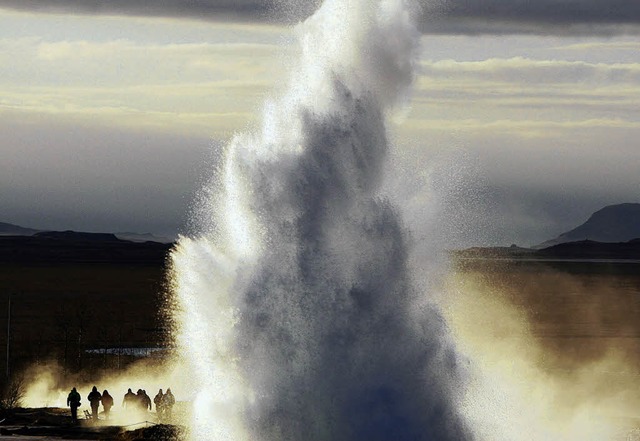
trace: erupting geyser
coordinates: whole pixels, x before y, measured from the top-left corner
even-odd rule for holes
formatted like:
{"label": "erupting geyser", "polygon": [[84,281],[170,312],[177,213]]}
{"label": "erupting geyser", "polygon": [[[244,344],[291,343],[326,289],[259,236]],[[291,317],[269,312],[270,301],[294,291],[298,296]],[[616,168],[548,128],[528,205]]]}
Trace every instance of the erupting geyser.
{"label": "erupting geyser", "polygon": [[428,307],[415,289],[407,265],[407,237],[392,202],[380,194],[383,164],[388,150],[384,116],[411,85],[418,35],[412,20],[412,6],[401,0],[327,0],[315,14],[298,28],[302,53],[285,95],[265,105],[261,130],[234,137],[225,151],[224,160],[210,185],[204,190],[200,212],[201,234],[197,239],[182,238],[172,256],[178,344],[183,352],[197,395],[190,436],[195,439],[310,441],[315,440],[463,440],[471,438],[455,405],[461,394],[454,350],[437,309]]}

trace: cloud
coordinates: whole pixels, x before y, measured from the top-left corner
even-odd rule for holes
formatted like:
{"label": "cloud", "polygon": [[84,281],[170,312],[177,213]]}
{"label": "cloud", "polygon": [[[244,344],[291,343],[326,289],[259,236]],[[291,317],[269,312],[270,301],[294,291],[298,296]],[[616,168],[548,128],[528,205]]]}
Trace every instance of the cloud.
{"label": "cloud", "polygon": [[593,41],[589,42],[586,42],[566,45],[553,48],[554,50],[571,51],[629,51],[633,53],[638,53],[640,50],[640,42],[636,41]]}
{"label": "cloud", "polygon": [[231,78],[249,84],[260,83],[259,78],[273,78],[278,56],[287,49],[275,45],[238,43],[234,44],[222,43],[143,44],[122,39],[100,42],[76,40],[46,41],[35,38],[18,38],[14,39],[0,39],[0,48],[5,57],[12,60],[11,66],[0,66],[1,83],[12,82],[22,84],[27,73],[31,78],[30,84],[50,83],[79,85],[88,84],[93,86],[107,84],[128,85],[144,83],[149,84],[227,79]]}
{"label": "cloud", "polygon": [[421,63],[420,70],[421,74],[431,78],[461,79],[467,81],[471,78],[487,80],[498,82],[520,82],[529,84],[552,83],[596,83],[600,84],[613,83],[630,83],[636,86],[640,85],[640,63],[617,63],[613,64],[599,63],[590,63],[582,61],[548,60],[536,60],[519,57],[514,57],[509,59],[495,58],[479,61],[473,61],[463,62],[451,60],[445,60],[434,62],[425,61]]}
{"label": "cloud", "polygon": [[431,28],[431,32],[452,33],[540,33],[568,34],[617,33],[629,32],[640,23],[640,3],[634,0],[540,0],[536,1],[514,0],[450,0],[434,10],[436,18],[424,20]]}
{"label": "cloud", "polygon": [[0,115],[16,114],[57,115],[64,120],[82,124],[92,120],[120,126],[153,128],[159,132],[196,133],[202,136],[215,135],[218,139],[225,138],[255,117],[255,108],[267,91],[273,87],[283,69],[275,64],[288,49],[264,44],[145,44],[122,40],[102,42],[84,41],[44,41],[36,38],[0,39],[0,62],[5,58],[12,63],[0,64]]}
{"label": "cloud", "polygon": [[[425,33],[464,34],[484,33],[578,34],[606,34],[637,33],[640,26],[640,4],[635,0],[541,0],[536,1],[512,0],[454,0],[435,2],[419,0],[423,5],[422,28]],[[107,2],[99,0],[0,0],[0,7],[31,12],[48,12],[82,14],[129,15],[144,16],[183,17],[207,20],[291,23],[307,18],[319,5],[320,0],[196,0],[187,2],[180,0],[151,1],[143,0],[114,0]]]}
{"label": "cloud", "polygon": [[[411,109],[400,125],[411,152],[403,163],[403,176],[418,176],[427,166],[445,177],[436,182],[456,182],[450,176],[465,167],[475,167],[474,177],[465,181],[461,192],[435,188],[437,198],[455,214],[435,224],[448,226],[440,235],[461,246],[517,243],[523,245],[534,244],[574,227],[592,212],[606,205],[637,200],[638,184],[637,170],[640,165],[636,139],[640,136],[640,123],[637,118],[637,103],[640,98],[640,68],[637,63],[610,63],[514,57],[510,58],[491,58],[479,61],[425,60],[421,62]],[[465,150],[471,159],[453,158],[448,165],[434,163],[434,157],[452,150]],[[425,217],[417,216],[413,229],[419,235]],[[416,194],[429,194],[419,189]]]}
{"label": "cloud", "polygon": [[[286,77],[286,63],[292,50],[291,34],[278,27],[181,21],[102,17],[65,17],[1,12],[11,37],[0,38],[0,117],[8,134],[0,142],[5,173],[0,172],[0,187],[20,196],[2,202],[8,217],[30,226],[76,227],[70,223],[90,215],[105,226],[118,220],[99,211],[104,206],[116,213],[123,196],[131,193],[102,180],[92,181],[89,171],[76,181],[64,180],[75,172],[35,167],[42,154],[34,148],[52,139],[50,164],[57,164],[56,149],[70,152],[68,161],[97,155],[82,148],[95,140],[125,162],[150,155],[139,149],[153,133],[155,145],[164,146],[163,165],[181,158],[183,145],[208,146],[210,137],[224,141],[259,118],[261,104]],[[441,198],[449,202],[457,230],[443,238],[463,237],[455,243],[477,244],[479,213],[487,213],[481,244],[538,243],[575,226],[575,221],[608,204],[627,202],[637,197],[639,161],[637,140],[640,135],[637,106],[640,95],[640,69],[633,51],[638,46],[637,37],[589,40],[524,36],[505,38],[466,36],[424,36],[425,47],[410,105],[396,131],[403,142],[415,142],[400,177],[419,176],[432,166],[433,152],[460,148],[469,152],[477,169],[463,184],[448,171],[440,181],[452,183]],[[154,219],[171,219],[175,227],[177,216],[154,208],[151,221],[133,212],[126,215],[139,219],[127,229],[150,229]],[[419,189],[405,196],[414,210],[417,236],[425,218],[420,207],[426,194]],[[172,167],[158,165],[148,168],[159,172],[140,180],[137,198],[141,201],[145,179],[159,189],[168,181],[153,179],[171,172]],[[26,202],[40,200],[42,192],[58,220],[45,218]],[[100,169],[114,171],[118,182],[128,182],[120,166],[105,158]],[[100,203],[92,205],[82,200],[82,188],[89,194],[95,181]],[[165,195],[154,194],[153,200],[171,199],[166,203],[184,210],[185,202],[176,202],[168,189]],[[191,182],[193,174],[184,167],[178,172]],[[462,161],[453,159],[449,168],[456,171]],[[90,207],[84,215],[77,207]]]}
{"label": "cloud", "polygon": [[226,18],[243,17],[249,19],[266,18],[267,13],[273,9],[273,3],[268,0],[264,1],[256,0],[198,0],[186,2],[181,0],[174,0],[149,2],[144,0],[114,0],[107,2],[99,0],[4,0],[0,2],[0,7],[20,10],[42,12],[60,12],[80,14],[103,14],[153,16],[182,16],[198,18],[210,17],[215,18]]}
{"label": "cloud", "polygon": [[550,138],[558,135],[558,132],[581,131],[586,131],[602,129],[631,129],[640,130],[640,122],[613,119],[568,121],[560,122],[549,120],[545,121],[533,120],[510,120],[506,119],[489,122],[476,119],[465,119],[463,120],[429,120],[425,121],[415,120],[409,120],[402,126],[409,130],[423,130],[448,132],[453,131],[465,131],[478,134],[495,132],[515,134],[526,137],[535,138]]}
{"label": "cloud", "polygon": [[411,109],[402,125],[411,131],[426,132],[460,131],[479,134],[488,133],[509,133],[528,138],[549,139],[560,137],[574,137],[582,132],[598,130],[638,130],[640,126],[635,115],[640,92],[640,65],[636,63],[590,63],[582,61],[550,60],[538,60],[517,57],[506,59],[491,58],[486,60],[464,62],[451,60],[431,61],[426,60],[421,62]]}

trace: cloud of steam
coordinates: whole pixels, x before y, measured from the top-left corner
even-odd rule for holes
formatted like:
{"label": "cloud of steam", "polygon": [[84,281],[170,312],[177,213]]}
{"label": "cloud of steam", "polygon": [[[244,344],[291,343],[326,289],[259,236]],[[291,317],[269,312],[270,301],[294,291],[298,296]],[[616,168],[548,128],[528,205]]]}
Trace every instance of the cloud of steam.
{"label": "cloud of steam", "polygon": [[[634,276],[578,275],[541,266],[504,267],[497,263],[480,269],[464,270],[452,273],[445,290],[445,315],[461,350],[473,360],[463,409],[479,439],[537,440],[541,439],[574,441],[621,439],[639,423],[636,410],[640,404],[637,341],[628,337],[638,332],[633,305],[629,301],[629,283],[634,283]],[[620,290],[627,283],[627,294]]]}
{"label": "cloud of steam", "polygon": [[301,44],[300,61],[283,96],[266,104],[261,132],[237,136],[226,149],[226,160],[201,198],[202,238],[181,240],[173,256],[173,285],[179,307],[175,317],[181,326],[177,338],[193,375],[200,410],[192,424],[192,438],[272,440],[459,440],[472,439],[455,405],[461,396],[459,362],[441,316],[433,305],[420,301],[408,268],[408,237],[394,205],[380,193],[388,147],[384,115],[403,98],[412,81],[418,34],[411,17],[413,12],[403,1],[328,1],[298,30]]}
{"label": "cloud of steam", "polygon": [[[101,393],[106,389],[114,399],[114,406],[111,410],[110,419],[103,424],[130,426],[134,429],[139,427],[134,425],[148,421],[156,421],[155,406],[152,412],[122,407],[123,398],[129,387],[135,394],[138,389],[144,389],[152,400],[159,390],[171,389],[177,401],[191,401],[193,397],[192,390],[181,365],[174,360],[159,363],[155,360],[142,360],[122,370],[109,370],[88,379],[85,373],[73,374],[65,373],[62,367],[53,362],[32,366],[23,373],[25,392],[22,405],[32,408],[51,407],[68,408],[66,401],[71,388],[76,387],[81,396],[81,405],[79,409],[79,416],[85,410],[91,410],[87,397],[93,386],[97,387]],[[180,422],[183,417],[180,412],[174,412],[174,422]],[[101,405],[100,412],[104,411]],[[175,407],[180,408],[181,403]]]}

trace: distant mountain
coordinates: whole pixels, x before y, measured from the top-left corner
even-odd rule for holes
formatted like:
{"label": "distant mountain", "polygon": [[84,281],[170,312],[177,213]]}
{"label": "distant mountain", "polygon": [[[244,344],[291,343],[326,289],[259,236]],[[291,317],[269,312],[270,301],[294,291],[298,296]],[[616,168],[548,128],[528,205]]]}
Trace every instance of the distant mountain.
{"label": "distant mountain", "polygon": [[127,240],[133,242],[146,242],[171,243],[175,240],[173,239],[161,236],[156,236],[150,233],[119,232],[115,233],[115,235],[118,239]]}
{"label": "distant mountain", "polygon": [[71,239],[75,238],[85,240],[114,240],[119,239],[127,241],[143,243],[144,242],[155,242],[165,244],[173,243],[176,239],[160,236],[156,236],[150,233],[121,232],[115,233],[87,233],[71,231],[57,231],[39,230],[20,226],[8,223],[0,222],[0,236],[32,236],[37,234],[45,236],[42,237]]}
{"label": "distant mountain", "polygon": [[53,231],[39,232],[33,235],[34,236],[40,238],[68,241],[93,242],[106,242],[119,241],[115,234],[107,233],[95,233],[77,232],[69,230],[65,231]]}
{"label": "distant mountain", "polygon": [[451,251],[451,256],[460,261],[469,260],[510,260],[514,261],[523,260],[561,260],[565,259],[592,260],[640,260],[640,239],[634,239],[626,242],[607,243],[588,240],[568,242],[541,249],[520,248],[516,246],[506,247],[477,247]]}
{"label": "distant mountain", "polygon": [[452,254],[460,258],[486,258],[490,259],[511,258],[526,258],[535,255],[536,250],[529,248],[522,248],[512,244],[510,247],[474,247],[466,249],[452,251]]}
{"label": "distant mountain", "polygon": [[636,203],[625,203],[621,204],[608,206],[592,214],[590,218],[583,224],[572,230],[564,233],[556,238],[547,241],[533,247],[536,249],[541,249],[564,243],[583,241],[591,241],[607,243],[616,243],[627,242],[640,237],[640,204]]}
{"label": "distant mountain", "polygon": [[625,203],[605,207],[591,215],[587,221],[581,225],[552,239],[528,249],[515,246],[507,247],[479,247],[453,251],[452,256],[463,259],[613,259],[640,260],[640,203]]}
{"label": "distant mountain", "polygon": [[0,222],[0,236],[30,236],[41,231],[35,229],[27,228],[12,224],[8,223]]}

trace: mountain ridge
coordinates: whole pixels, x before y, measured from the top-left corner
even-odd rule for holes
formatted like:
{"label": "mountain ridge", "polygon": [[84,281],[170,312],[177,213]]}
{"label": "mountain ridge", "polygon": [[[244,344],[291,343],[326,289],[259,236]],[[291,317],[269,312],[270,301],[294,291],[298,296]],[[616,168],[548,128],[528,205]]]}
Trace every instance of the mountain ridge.
{"label": "mountain ridge", "polygon": [[13,224],[10,223],[0,222],[0,236],[6,236],[10,235],[21,236],[28,236],[32,235],[41,231],[36,229],[28,228]]}
{"label": "mountain ridge", "polygon": [[607,206],[591,214],[587,221],[580,225],[554,238],[541,243],[532,247],[534,249],[541,249],[564,243],[583,241],[587,240],[604,243],[619,243],[626,242],[640,237],[640,203],[621,203]]}
{"label": "mountain ridge", "polygon": [[542,249],[511,247],[474,247],[461,250],[454,250],[450,252],[453,257],[460,259],[496,259],[519,260],[561,260],[565,259],[576,260],[605,260],[628,261],[640,261],[640,239],[634,239],[629,241],[616,243],[587,240],[561,243]]}
{"label": "mountain ridge", "polygon": [[175,239],[161,236],[157,236],[151,233],[121,232],[109,233],[93,233],[70,230],[60,231],[35,229],[4,222],[0,222],[0,237],[7,236],[37,236],[55,238],[61,239],[65,235],[67,239],[80,238],[84,240],[113,240],[117,239],[125,241],[136,242],[140,243],[147,242],[154,242],[166,244],[173,243]]}

